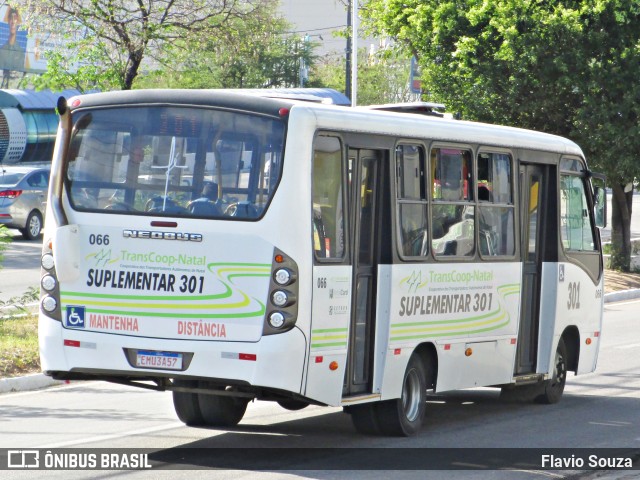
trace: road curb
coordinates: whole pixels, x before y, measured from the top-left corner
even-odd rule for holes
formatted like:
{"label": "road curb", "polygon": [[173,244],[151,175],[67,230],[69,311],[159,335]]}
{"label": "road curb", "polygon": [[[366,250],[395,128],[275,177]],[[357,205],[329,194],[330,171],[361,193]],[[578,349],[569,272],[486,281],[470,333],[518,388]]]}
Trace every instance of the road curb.
{"label": "road curb", "polygon": [[20,377],[16,377],[0,379],[0,394],[14,392],[27,391],[41,389],[56,385],[59,385],[65,383],[63,381],[55,380],[50,377],[43,374],[33,374]]}
{"label": "road curb", "polygon": [[613,292],[604,295],[604,302],[609,303],[630,300],[640,298],[640,289],[632,289],[628,290]]}

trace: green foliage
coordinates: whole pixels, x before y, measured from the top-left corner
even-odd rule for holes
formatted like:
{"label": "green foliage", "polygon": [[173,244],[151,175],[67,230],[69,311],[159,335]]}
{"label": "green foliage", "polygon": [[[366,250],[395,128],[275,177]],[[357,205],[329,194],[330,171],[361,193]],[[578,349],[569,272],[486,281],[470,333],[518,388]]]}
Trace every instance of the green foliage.
{"label": "green foliage", "polygon": [[10,242],[11,242],[12,238],[7,229],[4,225],[0,225],[0,269],[2,269],[2,263],[4,259],[3,254],[7,247]]}
{"label": "green foliage", "polygon": [[270,14],[242,19],[230,18],[225,25],[225,29],[214,36],[189,37],[166,46],[159,59],[159,67],[136,81],[135,88],[259,88],[299,86],[299,75],[301,64],[311,67],[314,61],[313,44],[301,38],[287,33],[292,27],[284,20]]}
{"label": "green foliage", "polygon": [[35,287],[29,287],[26,292],[19,296],[13,297],[7,300],[0,300],[0,309],[7,310],[8,314],[14,315],[15,314],[24,314],[28,313],[27,305],[36,301],[39,299],[39,289]]}
{"label": "green foliage", "polygon": [[[640,81],[640,5],[637,0],[542,0],[369,0],[362,12],[369,31],[380,36],[391,36],[404,48],[416,54],[423,71],[422,81],[429,97],[446,104],[449,110],[460,112],[466,118],[530,128],[570,137],[579,143],[590,161],[591,167],[607,174],[609,184],[624,185],[640,175],[640,164],[633,153],[640,151]],[[614,253],[620,251],[622,263],[628,261],[628,245],[614,245]],[[613,229],[629,229],[624,222]]]}
{"label": "green foliage", "polygon": [[[143,2],[132,2],[128,0],[93,1],[75,0],[26,0],[24,11],[29,13],[24,23],[31,29],[49,33],[54,37],[65,38],[75,34],[74,40],[64,51],[51,54],[48,75],[40,86],[54,86],[69,81],[71,85],[87,88],[115,88],[130,89],[140,72],[149,67],[153,62],[142,63],[161,53],[168,47],[194,38],[213,39],[226,32],[228,22],[240,22],[257,17],[265,18],[267,13],[275,10],[275,0],[230,1],[226,0],[147,0]],[[73,64],[79,65],[75,71]]]}
{"label": "green foliage", "polygon": [[97,89],[103,91],[125,89],[124,80],[125,63],[119,59],[117,52],[110,51],[109,46],[103,42],[95,42],[84,40],[67,44],[68,49],[78,52],[70,56],[68,52],[54,51],[47,52],[47,71],[33,80],[36,89],[49,89],[53,91],[60,91],[71,88],[84,92]]}
{"label": "green foliage", "polygon": [[[358,82],[357,105],[369,105],[410,101],[413,97],[409,88],[410,60],[401,52],[393,50],[383,50],[371,56],[366,49],[361,49],[358,53]],[[309,86],[333,88],[344,93],[346,69],[344,58],[333,58],[317,64],[312,73]]]}

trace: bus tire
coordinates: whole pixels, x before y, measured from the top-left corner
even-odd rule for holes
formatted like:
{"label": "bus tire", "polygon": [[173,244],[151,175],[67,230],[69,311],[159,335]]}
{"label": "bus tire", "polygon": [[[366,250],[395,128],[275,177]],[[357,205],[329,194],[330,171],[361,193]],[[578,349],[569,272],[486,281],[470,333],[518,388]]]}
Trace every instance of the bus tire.
{"label": "bus tire", "polygon": [[379,435],[381,432],[378,420],[378,414],[377,410],[378,402],[371,403],[367,403],[349,406],[348,413],[350,414],[353,425],[358,433],[366,435]]}
{"label": "bus tire", "polygon": [[283,408],[287,410],[294,411],[300,410],[306,408],[310,403],[297,400],[289,399],[284,400],[280,400],[276,402]]}
{"label": "bus tire", "polygon": [[[172,392],[174,408],[179,420],[189,426],[200,426],[204,425],[204,420],[201,413],[198,400],[198,395],[195,393],[177,392]],[[174,385],[181,387],[197,387],[197,382],[174,380]]]}
{"label": "bus tire", "polygon": [[425,366],[419,355],[414,353],[411,357],[404,375],[401,398],[379,402],[376,408],[379,426],[382,434],[396,436],[410,436],[416,434],[421,428],[426,413],[426,397],[427,383]]}
{"label": "bus tire", "polygon": [[242,419],[245,413],[248,403],[247,399],[228,396],[224,396],[207,394],[198,394],[198,400],[199,406],[204,422],[207,426],[218,427],[231,427],[237,425]]}
{"label": "bus tire", "polygon": [[566,382],[567,374],[567,351],[563,338],[560,338],[554,359],[553,372],[552,378],[549,379],[543,382],[543,390],[541,394],[535,398],[535,403],[548,404],[554,404],[559,402],[563,394]]}

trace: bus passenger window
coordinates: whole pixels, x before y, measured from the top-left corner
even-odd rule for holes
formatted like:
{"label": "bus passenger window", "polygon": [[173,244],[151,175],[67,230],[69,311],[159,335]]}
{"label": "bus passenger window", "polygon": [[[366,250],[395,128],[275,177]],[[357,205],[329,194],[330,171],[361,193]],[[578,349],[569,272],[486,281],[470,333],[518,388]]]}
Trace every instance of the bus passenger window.
{"label": "bus passenger window", "polygon": [[435,256],[469,256],[474,254],[475,220],[475,207],[472,205],[456,205],[434,204],[432,208],[433,239],[432,243]]}
{"label": "bus passenger window", "polygon": [[471,203],[473,196],[472,156],[469,150],[446,148],[436,148],[431,151],[431,181],[433,198],[434,202],[432,206],[432,247],[435,256],[472,256],[475,252],[475,205]]}
{"label": "bus passenger window", "polygon": [[343,150],[339,139],[335,137],[319,136],[314,143],[313,172],[313,216],[312,223],[313,229],[312,236],[313,246],[316,258],[329,259],[341,259],[344,254],[344,233],[342,165],[342,154]]}
{"label": "bus passenger window", "polygon": [[399,244],[400,254],[405,257],[425,257],[429,251],[429,240],[427,218],[427,206],[425,169],[425,155],[424,148],[419,145],[405,145],[397,145],[396,152],[398,212],[400,224],[400,235]]}
{"label": "bus passenger window", "polygon": [[483,152],[478,154],[477,161],[478,182],[477,182],[479,245],[480,254],[484,257],[489,256],[512,256],[515,252],[514,207],[513,203],[512,164],[511,155],[503,153],[493,153]]}
{"label": "bus passenger window", "polygon": [[472,179],[471,158],[471,152],[466,150],[452,149],[444,149],[436,148],[431,151],[433,196],[434,200],[455,201],[470,201],[472,192],[470,188]]}

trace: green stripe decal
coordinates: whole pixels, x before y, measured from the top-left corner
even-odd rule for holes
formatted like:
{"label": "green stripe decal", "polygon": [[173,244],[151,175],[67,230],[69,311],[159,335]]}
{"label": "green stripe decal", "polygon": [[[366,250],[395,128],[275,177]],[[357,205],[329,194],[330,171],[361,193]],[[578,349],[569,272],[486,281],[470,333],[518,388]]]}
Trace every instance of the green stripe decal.
{"label": "green stripe decal", "polygon": [[311,348],[315,349],[319,348],[334,347],[347,347],[347,336],[348,328],[328,328],[326,329],[316,329],[311,331]]}

